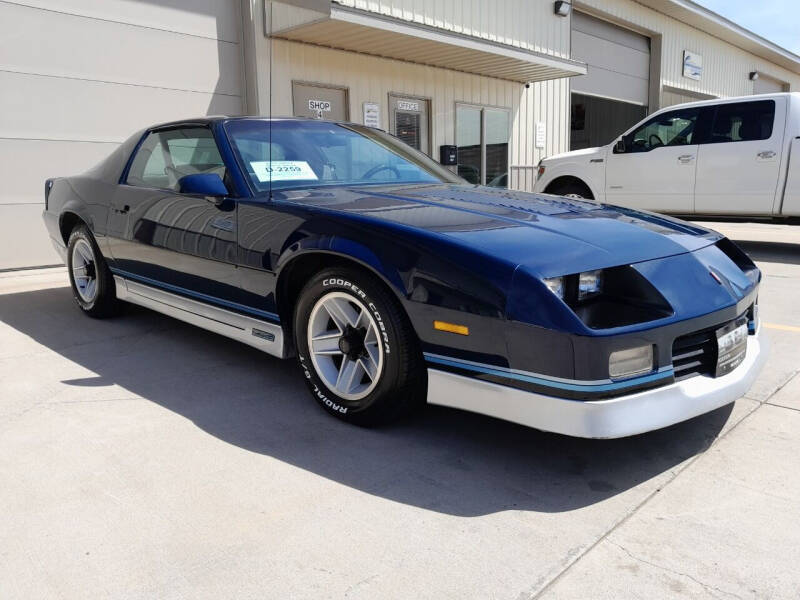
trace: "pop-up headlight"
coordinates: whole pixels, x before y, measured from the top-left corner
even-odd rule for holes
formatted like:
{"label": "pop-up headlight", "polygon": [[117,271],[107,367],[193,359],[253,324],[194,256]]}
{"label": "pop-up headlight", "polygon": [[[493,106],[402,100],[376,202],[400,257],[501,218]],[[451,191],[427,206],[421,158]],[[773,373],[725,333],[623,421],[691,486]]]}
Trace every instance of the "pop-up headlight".
{"label": "pop-up headlight", "polygon": [[565,298],[564,297],[564,277],[555,277],[551,278],[547,278],[543,280],[545,284],[551,292],[561,299]]}
{"label": "pop-up headlight", "polygon": [[602,288],[602,270],[594,270],[591,271],[580,273],[578,277],[578,301],[581,301],[587,298],[600,293]]}

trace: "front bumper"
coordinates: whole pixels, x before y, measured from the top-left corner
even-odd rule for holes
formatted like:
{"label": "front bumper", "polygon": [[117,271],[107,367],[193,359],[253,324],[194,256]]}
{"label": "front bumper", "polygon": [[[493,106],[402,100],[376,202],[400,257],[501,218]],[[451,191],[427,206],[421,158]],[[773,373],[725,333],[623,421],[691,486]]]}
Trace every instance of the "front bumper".
{"label": "front bumper", "polygon": [[728,374],[718,378],[696,376],[665,386],[604,400],[588,401],[571,400],[529,392],[434,369],[428,369],[428,399],[430,403],[462,409],[495,417],[538,429],[582,438],[616,438],[630,436],[665,427],[698,416],[735,401],[747,392],[763,366],[768,350],[766,341],[759,328],[755,335],[748,336],[746,357],[742,363]]}

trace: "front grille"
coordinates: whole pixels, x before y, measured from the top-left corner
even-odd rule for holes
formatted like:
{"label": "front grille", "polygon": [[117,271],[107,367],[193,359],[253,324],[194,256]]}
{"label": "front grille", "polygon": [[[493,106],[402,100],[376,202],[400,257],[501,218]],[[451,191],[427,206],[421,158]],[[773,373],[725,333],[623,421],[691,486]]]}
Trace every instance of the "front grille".
{"label": "front grille", "polygon": [[696,332],[679,337],[674,342],[672,348],[672,360],[675,380],[679,381],[697,375],[704,375],[713,376],[716,370],[717,354],[716,329],[712,329]]}

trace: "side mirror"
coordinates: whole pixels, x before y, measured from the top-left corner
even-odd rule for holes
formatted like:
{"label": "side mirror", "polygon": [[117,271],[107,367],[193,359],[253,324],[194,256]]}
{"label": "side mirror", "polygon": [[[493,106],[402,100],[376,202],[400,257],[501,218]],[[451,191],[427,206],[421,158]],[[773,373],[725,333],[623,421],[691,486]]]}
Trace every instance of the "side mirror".
{"label": "side mirror", "polygon": [[193,194],[207,197],[209,200],[213,200],[215,204],[220,204],[225,196],[229,194],[228,190],[220,176],[215,173],[202,173],[196,174],[186,175],[179,180],[179,193]]}
{"label": "side mirror", "polygon": [[624,138],[619,138],[621,139],[617,140],[614,146],[614,153],[625,153],[626,151],[626,146]]}

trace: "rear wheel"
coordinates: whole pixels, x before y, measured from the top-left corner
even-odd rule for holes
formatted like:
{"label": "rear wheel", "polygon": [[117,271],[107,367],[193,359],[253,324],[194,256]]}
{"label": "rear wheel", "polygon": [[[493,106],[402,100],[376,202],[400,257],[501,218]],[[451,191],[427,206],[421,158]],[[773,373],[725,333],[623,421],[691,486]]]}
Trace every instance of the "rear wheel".
{"label": "rear wheel", "polygon": [[408,320],[395,298],[370,276],[356,269],[332,268],[321,272],[312,278],[301,291],[295,310],[294,329],[299,364],[313,396],[325,410],[343,420],[362,425],[380,424],[394,420],[424,405],[426,389],[426,372],[419,345]]}
{"label": "rear wheel", "polygon": [[74,299],[85,314],[97,318],[103,318],[115,315],[119,312],[119,302],[116,297],[115,286],[112,275],[89,229],[84,225],[78,225],[72,232],[69,239],[67,249],[67,266]]}

